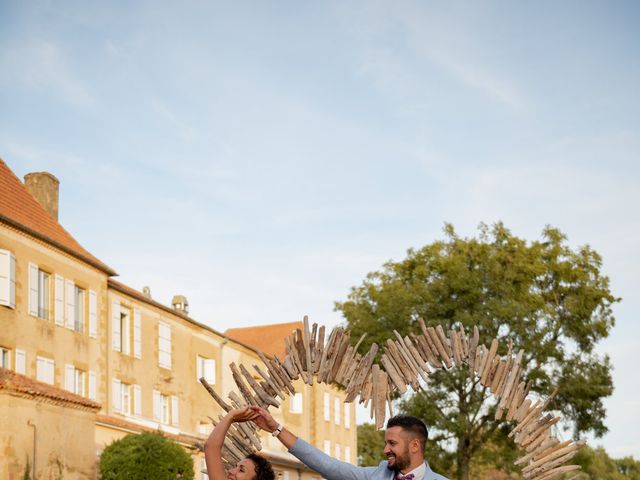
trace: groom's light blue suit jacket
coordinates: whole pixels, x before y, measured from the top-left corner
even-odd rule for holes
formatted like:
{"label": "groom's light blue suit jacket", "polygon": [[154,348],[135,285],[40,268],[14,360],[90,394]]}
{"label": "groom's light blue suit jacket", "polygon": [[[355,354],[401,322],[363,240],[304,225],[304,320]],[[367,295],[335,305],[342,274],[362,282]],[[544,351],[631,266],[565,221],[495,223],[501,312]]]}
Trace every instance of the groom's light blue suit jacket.
{"label": "groom's light blue suit jacket", "polygon": [[[333,458],[299,438],[298,438],[289,451],[292,454],[306,465],[319,473],[328,480],[393,480],[395,473],[387,468],[387,461],[383,461],[376,467],[358,467],[346,462],[342,462]],[[426,471],[423,480],[447,480],[446,478],[432,471],[425,460]]]}

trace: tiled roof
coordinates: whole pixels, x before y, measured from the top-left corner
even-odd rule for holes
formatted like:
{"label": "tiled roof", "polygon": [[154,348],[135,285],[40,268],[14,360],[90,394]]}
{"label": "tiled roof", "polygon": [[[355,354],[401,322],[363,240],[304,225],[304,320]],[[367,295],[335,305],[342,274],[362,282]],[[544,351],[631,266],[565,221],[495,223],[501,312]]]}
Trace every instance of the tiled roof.
{"label": "tiled roof", "polygon": [[6,223],[50,244],[101,270],[110,275],[116,275],[116,272],[83,248],[45,209],[31,194],[27,188],[11,170],[1,158],[0,160],[0,222]]}
{"label": "tiled roof", "polygon": [[96,402],[51,385],[35,380],[26,376],[4,368],[0,368],[0,392],[6,391],[37,399],[44,399],[58,403],[63,403],[68,405],[97,411],[101,408],[100,404]]}
{"label": "tiled roof", "polygon": [[242,328],[227,329],[225,333],[228,337],[249,345],[269,355],[277,355],[282,361],[286,353],[284,339],[298,328],[302,329],[304,325],[302,321]]}

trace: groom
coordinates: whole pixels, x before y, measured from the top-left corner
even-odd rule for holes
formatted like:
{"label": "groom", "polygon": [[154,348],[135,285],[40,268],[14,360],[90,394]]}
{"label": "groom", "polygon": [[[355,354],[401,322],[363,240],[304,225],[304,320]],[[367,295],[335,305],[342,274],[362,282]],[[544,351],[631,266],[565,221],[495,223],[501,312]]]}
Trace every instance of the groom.
{"label": "groom", "polygon": [[296,436],[283,426],[278,424],[266,410],[259,407],[250,407],[259,415],[254,421],[259,427],[277,437],[288,450],[292,454],[309,467],[319,473],[328,480],[447,480],[446,478],[432,471],[424,458],[424,450],[428,436],[427,428],[421,420],[415,417],[404,415],[398,415],[389,419],[385,433],[384,455],[388,458],[376,467],[358,467],[351,464],[334,459]]}

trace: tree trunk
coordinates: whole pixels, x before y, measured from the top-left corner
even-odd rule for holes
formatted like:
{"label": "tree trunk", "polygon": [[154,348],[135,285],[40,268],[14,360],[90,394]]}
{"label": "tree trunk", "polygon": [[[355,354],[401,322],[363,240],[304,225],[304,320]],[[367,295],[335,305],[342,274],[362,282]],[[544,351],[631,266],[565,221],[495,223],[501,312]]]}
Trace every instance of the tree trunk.
{"label": "tree trunk", "polygon": [[469,467],[471,455],[470,448],[470,439],[466,437],[462,439],[461,438],[458,447],[456,458],[457,469],[457,474],[456,476],[457,480],[469,480]]}

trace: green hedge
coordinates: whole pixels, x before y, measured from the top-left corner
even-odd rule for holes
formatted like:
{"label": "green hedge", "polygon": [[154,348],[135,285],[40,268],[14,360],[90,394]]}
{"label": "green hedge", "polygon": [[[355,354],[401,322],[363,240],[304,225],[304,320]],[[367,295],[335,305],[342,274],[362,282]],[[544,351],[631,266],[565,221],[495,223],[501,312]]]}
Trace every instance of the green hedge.
{"label": "green hedge", "polygon": [[193,480],[194,476],[193,462],[191,458],[181,446],[158,433],[142,433],[140,434],[131,434],[110,444],[102,454],[100,462],[101,480]]}

